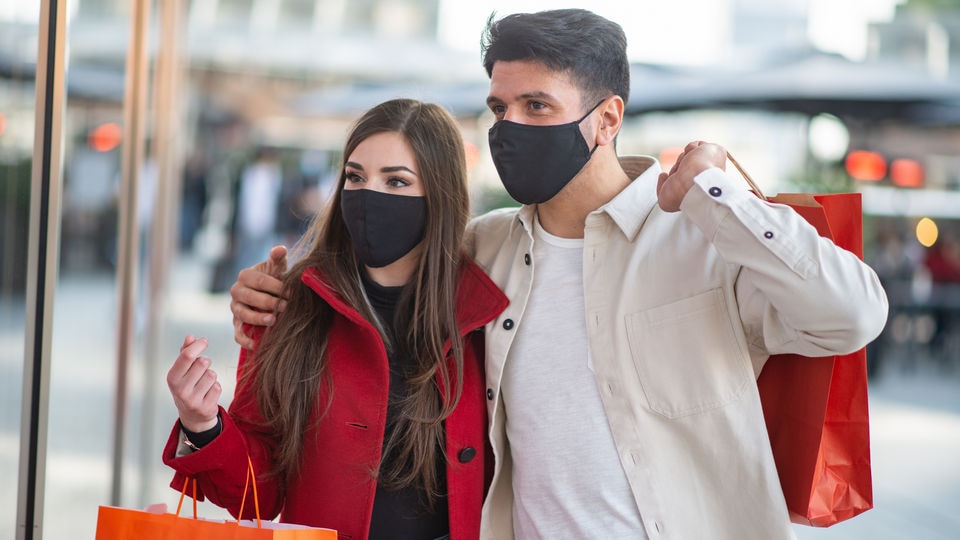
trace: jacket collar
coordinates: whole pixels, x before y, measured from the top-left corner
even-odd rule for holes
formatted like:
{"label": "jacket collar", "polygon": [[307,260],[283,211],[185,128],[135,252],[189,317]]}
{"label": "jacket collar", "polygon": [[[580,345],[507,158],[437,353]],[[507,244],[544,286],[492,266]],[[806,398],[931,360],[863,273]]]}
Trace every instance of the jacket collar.
{"label": "jacket collar", "polygon": [[[504,294],[473,260],[462,254],[460,269],[460,278],[457,292],[456,315],[461,335],[465,335],[493,320],[506,308],[509,302]],[[357,325],[370,326],[368,322],[334,290],[328,284],[317,268],[307,268],[301,276],[301,281],[313,290],[336,311]]]}
{"label": "jacket collar", "polygon": [[[616,223],[628,240],[633,241],[650,212],[657,203],[656,188],[661,168],[659,163],[655,158],[648,156],[621,156],[619,159],[622,167],[632,181],[628,186],[615,197],[592,213],[606,213]],[[519,210],[517,216],[527,233],[531,235],[537,205],[524,205]]]}
{"label": "jacket collar", "polygon": [[596,213],[605,212],[617,225],[629,241],[633,241],[650,212],[657,204],[656,188],[661,170],[659,162],[650,156],[630,156],[620,158],[622,167],[632,181],[625,189],[610,201],[598,209]]}

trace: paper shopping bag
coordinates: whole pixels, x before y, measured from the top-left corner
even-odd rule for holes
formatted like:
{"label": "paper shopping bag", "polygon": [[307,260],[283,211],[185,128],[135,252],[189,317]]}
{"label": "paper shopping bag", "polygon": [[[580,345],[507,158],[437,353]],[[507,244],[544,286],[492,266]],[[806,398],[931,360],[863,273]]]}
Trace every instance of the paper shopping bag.
{"label": "paper shopping bag", "polygon": [[333,530],[290,525],[263,521],[259,528],[255,522],[247,521],[240,522],[184,517],[171,513],[153,513],[145,511],[107,506],[99,506],[95,540],[182,540],[189,539],[218,540],[337,540],[337,533]]}
{"label": "paper shopping bag", "polygon": [[[181,517],[180,512],[190,479],[184,483],[176,513],[160,513],[105,506],[99,507],[95,540],[180,540],[196,538],[206,540],[337,540],[336,530],[272,522],[260,520],[256,481],[250,482],[253,475],[252,463],[248,459],[248,475],[243,497],[245,503],[248,486],[252,483],[255,513],[257,517],[255,521],[235,521],[207,520],[197,517],[196,494],[196,480],[191,480],[194,488],[193,518]],[[242,515],[242,505],[239,514]]]}
{"label": "paper shopping bag", "polygon": [[170,513],[154,513],[145,511],[107,506],[99,506],[95,540],[130,540],[134,539],[161,540],[180,538],[227,538],[220,535],[225,522],[186,518]]}
{"label": "paper shopping bag", "polygon": [[[792,522],[811,526],[826,527],[855,516],[873,507],[869,435],[866,354],[862,349],[851,354],[814,358],[791,355],[774,355],[769,358],[758,379],[759,392],[775,461]],[[859,192],[833,194],[782,194],[765,200],[789,205],[825,237],[862,258],[863,253],[861,200]],[[763,195],[742,168],[731,158],[758,195]]]}

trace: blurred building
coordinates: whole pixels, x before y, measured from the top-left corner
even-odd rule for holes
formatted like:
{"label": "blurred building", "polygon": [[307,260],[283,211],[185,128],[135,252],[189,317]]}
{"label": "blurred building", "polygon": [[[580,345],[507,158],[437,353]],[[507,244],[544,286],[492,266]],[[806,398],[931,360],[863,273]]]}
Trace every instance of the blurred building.
{"label": "blurred building", "polygon": [[886,61],[891,61],[924,69],[939,78],[956,77],[960,71],[960,6],[953,2],[914,2],[898,6],[894,18],[888,22],[872,24],[869,29],[868,54],[870,58]]}

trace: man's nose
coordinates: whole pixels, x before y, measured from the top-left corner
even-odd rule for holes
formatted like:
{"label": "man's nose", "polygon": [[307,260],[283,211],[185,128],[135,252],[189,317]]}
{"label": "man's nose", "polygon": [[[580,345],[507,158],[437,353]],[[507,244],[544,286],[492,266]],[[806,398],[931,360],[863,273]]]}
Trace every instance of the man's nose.
{"label": "man's nose", "polygon": [[520,108],[516,107],[507,107],[504,112],[502,119],[517,123],[524,123],[522,117],[522,112]]}

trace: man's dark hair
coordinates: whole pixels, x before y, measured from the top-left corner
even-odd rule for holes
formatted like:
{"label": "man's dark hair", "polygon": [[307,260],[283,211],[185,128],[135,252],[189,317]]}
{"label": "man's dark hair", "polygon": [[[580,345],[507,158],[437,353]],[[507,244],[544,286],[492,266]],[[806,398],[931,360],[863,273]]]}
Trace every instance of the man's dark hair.
{"label": "man's dark hair", "polygon": [[512,14],[494,21],[495,12],[490,15],[481,39],[481,49],[486,72],[490,77],[496,61],[536,61],[555,71],[568,73],[573,81],[583,92],[584,107],[589,107],[613,94],[618,95],[626,102],[629,96],[630,67],[626,52],[626,38],[622,27],[614,22],[583,9],[560,9],[529,13]]}

